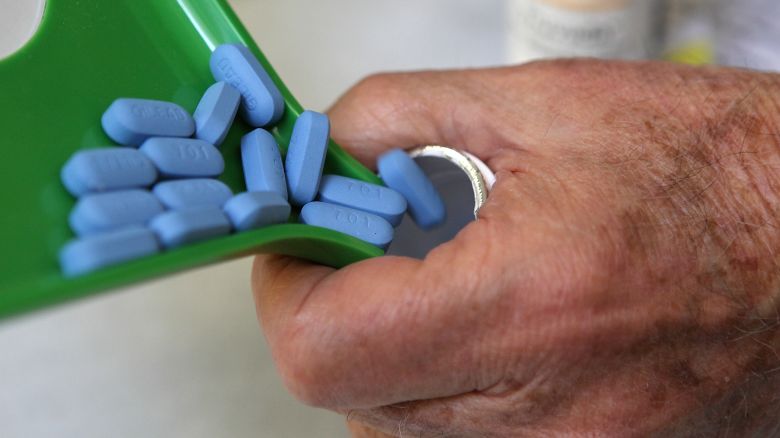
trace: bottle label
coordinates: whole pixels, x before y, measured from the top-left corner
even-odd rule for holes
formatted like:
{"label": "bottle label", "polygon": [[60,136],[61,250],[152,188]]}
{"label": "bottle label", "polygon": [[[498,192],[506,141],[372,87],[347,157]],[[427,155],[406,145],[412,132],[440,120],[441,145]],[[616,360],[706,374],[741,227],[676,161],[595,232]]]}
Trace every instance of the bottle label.
{"label": "bottle label", "polygon": [[507,0],[509,24],[508,43],[509,59],[513,62],[523,62],[535,59],[546,58],[581,56],[611,58],[638,59],[654,56],[660,41],[660,2],[652,0]]}

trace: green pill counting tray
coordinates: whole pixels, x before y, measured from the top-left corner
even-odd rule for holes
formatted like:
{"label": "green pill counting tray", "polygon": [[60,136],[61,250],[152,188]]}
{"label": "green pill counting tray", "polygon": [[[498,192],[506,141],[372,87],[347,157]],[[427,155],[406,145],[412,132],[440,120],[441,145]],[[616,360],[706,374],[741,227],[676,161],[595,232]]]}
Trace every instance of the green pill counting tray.
{"label": "green pill counting tray", "polygon": [[[68,216],[76,202],[60,181],[60,169],[76,151],[118,146],[102,130],[101,115],[119,96],[173,102],[192,114],[204,93],[215,81],[209,64],[213,49],[225,43],[243,44],[257,58],[283,96],[284,112],[270,130],[285,154],[295,120],[304,111],[270,65],[225,0],[48,0],[39,29],[22,49],[0,61],[0,112],[3,158],[0,174],[0,201],[4,207],[0,222],[0,318],[5,317],[111,288],[231,258],[259,252],[287,254],[338,267],[383,254],[382,250],[359,239],[333,231],[298,223],[294,213],[291,222],[224,236],[112,266],[82,276],[64,277],[57,260],[58,251],[74,236],[68,225]],[[220,148],[225,164],[219,179],[235,193],[246,192],[241,157],[241,138],[253,129],[238,117]],[[330,140],[325,161],[325,173],[345,176],[372,183],[380,183],[379,178]]]}

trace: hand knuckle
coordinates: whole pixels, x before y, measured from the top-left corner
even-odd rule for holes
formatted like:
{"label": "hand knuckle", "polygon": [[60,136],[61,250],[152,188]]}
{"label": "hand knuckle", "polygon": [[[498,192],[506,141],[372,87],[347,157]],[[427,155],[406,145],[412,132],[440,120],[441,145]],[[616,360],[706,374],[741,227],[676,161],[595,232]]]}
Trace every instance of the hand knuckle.
{"label": "hand knuckle", "polygon": [[295,397],[307,405],[319,407],[329,407],[329,396],[332,390],[329,383],[333,380],[328,378],[328,365],[327,352],[317,347],[317,343],[311,340],[311,334],[306,334],[298,331],[298,333],[286,334],[279,338],[283,340],[272,346],[273,355],[284,384]]}

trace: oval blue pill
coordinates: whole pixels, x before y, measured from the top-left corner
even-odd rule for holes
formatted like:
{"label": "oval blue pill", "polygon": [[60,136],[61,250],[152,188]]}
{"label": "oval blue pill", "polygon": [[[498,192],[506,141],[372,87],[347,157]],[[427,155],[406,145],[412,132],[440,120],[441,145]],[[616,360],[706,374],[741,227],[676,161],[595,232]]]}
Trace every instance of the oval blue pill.
{"label": "oval blue pill", "polygon": [[392,226],[382,217],[351,208],[315,201],[305,205],[301,211],[300,217],[303,223],[330,229],[358,238],[385,250],[392,240],[394,231]]}
{"label": "oval blue pill", "polygon": [[362,210],[382,217],[395,227],[399,224],[407,208],[407,203],[405,198],[397,192],[389,188],[351,178],[335,175],[324,175],[320,184],[318,200]]}
{"label": "oval blue pill", "polygon": [[294,125],[285,161],[285,167],[290,203],[299,207],[315,199],[319,187],[328,144],[330,125],[328,117],[323,114],[312,111],[305,111],[299,116]]}
{"label": "oval blue pill", "polygon": [[193,115],[195,123],[195,138],[203,140],[217,147],[222,144],[233,122],[239,107],[241,96],[239,92],[233,87],[224,82],[219,82],[209,87],[201,99]]}
{"label": "oval blue pill", "polygon": [[443,200],[431,181],[420,167],[406,153],[399,149],[395,149],[381,155],[378,160],[378,168],[380,176],[388,186],[400,193],[406,198],[410,215],[417,225],[423,229],[429,229],[443,223],[446,218],[446,210]]}
{"label": "oval blue pill", "polygon": [[231,189],[219,180],[202,178],[186,179],[167,181],[161,182],[155,185],[152,191],[159,201],[168,209],[180,209],[211,206],[216,207],[222,207],[233,195]]}
{"label": "oval blue pill", "polygon": [[153,233],[148,229],[141,227],[129,227],[70,241],[60,251],[59,258],[62,271],[67,276],[74,276],[84,274],[105,267],[154,254],[159,251],[158,243]]}
{"label": "oval blue pill", "polygon": [[281,155],[277,144],[273,136],[268,132],[262,129],[256,129],[243,137],[241,143],[241,151],[244,174],[247,190],[251,192],[256,191],[274,191],[287,201],[288,196],[287,185]]}
{"label": "oval blue pill", "polygon": [[221,209],[216,207],[202,207],[189,209],[168,211],[157,216],[150,221],[149,228],[153,230],[164,247],[169,248],[174,248],[229,234],[231,230],[230,222]]}
{"label": "oval blue pill", "polygon": [[123,145],[139,145],[149,138],[154,137],[189,137],[194,133],[195,125],[191,116],[180,106],[173,103],[153,100],[122,98],[114,101],[102,116],[102,126],[107,135],[116,142]]}
{"label": "oval blue pill", "polygon": [[286,222],[289,217],[291,209],[290,205],[277,192],[245,192],[237,195],[228,201],[224,206],[224,210],[236,230],[243,231],[252,229]]}
{"label": "oval blue pill", "polygon": [[143,143],[140,149],[154,164],[161,176],[169,178],[198,177],[216,177],[224,171],[224,160],[218,149],[202,140],[164,137],[157,137],[149,139]]}
{"label": "oval blue pill", "polygon": [[76,205],[70,213],[69,220],[71,228],[77,235],[82,236],[116,229],[131,225],[143,225],[150,219],[163,211],[163,206],[152,193],[146,190],[134,189],[120,191],[92,194],[80,198]]}
{"label": "oval blue pill", "polygon": [[153,184],[157,178],[157,172],[152,162],[143,154],[137,150],[125,148],[100,148],[80,151],[74,154],[66,163],[61,172],[61,180],[68,191],[75,196],[81,196],[88,193],[130,188],[144,187]]}
{"label": "oval blue pill", "polygon": [[216,48],[212,54],[210,61],[210,67],[215,80],[226,82],[240,92],[242,98],[240,112],[244,120],[253,127],[263,127],[277,122],[281,117],[285,108],[285,103],[281,94],[271,78],[256,58],[247,47],[237,44],[225,44]]}

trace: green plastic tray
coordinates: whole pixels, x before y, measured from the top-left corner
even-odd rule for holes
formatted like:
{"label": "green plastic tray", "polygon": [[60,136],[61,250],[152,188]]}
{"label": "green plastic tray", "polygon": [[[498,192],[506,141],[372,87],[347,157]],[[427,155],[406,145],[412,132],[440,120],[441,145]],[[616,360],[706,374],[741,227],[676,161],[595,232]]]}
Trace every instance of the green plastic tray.
{"label": "green plastic tray", "polygon": [[[381,250],[354,238],[325,229],[290,223],[225,237],[113,267],[85,276],[69,279],[61,275],[57,260],[58,249],[73,236],[67,227],[67,216],[75,201],[60,184],[59,170],[74,150],[112,145],[100,126],[100,115],[116,97],[136,97],[174,101],[192,112],[206,88],[214,82],[208,66],[211,50],[220,43],[237,42],[247,45],[257,56],[281,90],[286,102],[286,114],[273,131],[284,152],[295,120],[302,110],[225,0],[48,0],[41,27],[33,38],[23,49],[0,62],[0,144],[3,152],[0,167],[0,243],[0,318],[122,285],[226,259],[259,252],[289,254],[336,267],[383,254]],[[231,130],[222,148],[227,166],[221,179],[237,193],[245,190],[240,160],[240,139],[250,128],[239,121]],[[331,141],[326,160],[326,171],[374,182],[379,179]]]}

